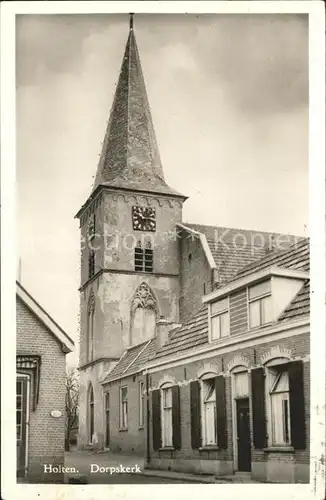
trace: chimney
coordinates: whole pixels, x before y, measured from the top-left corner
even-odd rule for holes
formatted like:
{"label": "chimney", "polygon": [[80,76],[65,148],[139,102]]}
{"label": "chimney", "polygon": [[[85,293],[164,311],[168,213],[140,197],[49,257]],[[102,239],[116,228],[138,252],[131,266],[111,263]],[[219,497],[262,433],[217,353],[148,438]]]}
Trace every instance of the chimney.
{"label": "chimney", "polygon": [[156,323],[156,350],[160,349],[167,341],[168,339],[169,332],[173,329],[181,326],[181,324],[178,324],[169,320],[162,318],[160,318]]}

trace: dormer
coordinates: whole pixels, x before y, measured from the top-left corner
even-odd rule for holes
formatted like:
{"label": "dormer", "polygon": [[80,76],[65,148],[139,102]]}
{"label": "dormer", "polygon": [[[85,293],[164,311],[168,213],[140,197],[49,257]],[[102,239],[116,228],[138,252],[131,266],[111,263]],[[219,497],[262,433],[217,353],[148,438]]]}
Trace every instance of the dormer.
{"label": "dormer", "polygon": [[257,329],[275,323],[300,290],[310,275],[307,271],[271,267],[230,282],[224,287],[204,296],[203,301],[208,306],[209,330],[209,337],[210,343],[224,338]]}

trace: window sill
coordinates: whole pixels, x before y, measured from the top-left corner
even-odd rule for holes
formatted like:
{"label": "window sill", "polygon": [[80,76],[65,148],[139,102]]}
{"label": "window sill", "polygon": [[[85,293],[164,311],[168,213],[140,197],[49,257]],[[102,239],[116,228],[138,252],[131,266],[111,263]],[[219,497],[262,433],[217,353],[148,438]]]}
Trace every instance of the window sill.
{"label": "window sill", "polygon": [[200,452],[201,451],[218,451],[219,449],[220,448],[216,445],[204,445],[206,446],[202,446],[198,448]]}
{"label": "window sill", "polygon": [[159,448],[159,451],[173,451],[176,449],[172,446],[166,446]]}
{"label": "window sill", "polygon": [[275,452],[280,453],[294,453],[294,451],[295,451],[293,446],[271,446],[263,449],[264,452],[267,453],[271,453]]}
{"label": "window sill", "polygon": [[119,428],[119,432],[127,432],[128,430],[128,428]]}

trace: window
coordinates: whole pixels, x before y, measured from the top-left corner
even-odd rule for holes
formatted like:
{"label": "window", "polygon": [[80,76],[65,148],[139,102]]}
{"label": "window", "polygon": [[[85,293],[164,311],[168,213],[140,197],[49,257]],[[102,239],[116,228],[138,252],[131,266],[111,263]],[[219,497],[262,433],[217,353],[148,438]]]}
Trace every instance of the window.
{"label": "window", "polygon": [[234,371],[233,376],[234,385],[233,386],[233,394],[234,398],[245,398],[249,397],[249,384],[248,371],[242,371],[238,372]]}
{"label": "window", "polygon": [[95,253],[92,249],[92,251],[90,251],[88,263],[88,277],[89,279],[93,277],[95,273]]}
{"label": "window", "polygon": [[105,393],[105,419],[106,423],[105,434],[105,446],[108,447],[109,447],[110,443],[110,395],[109,393]]}
{"label": "window", "polygon": [[131,341],[133,345],[146,341],[155,336],[156,322],[158,314],[156,299],[147,283],[141,283],[137,289],[133,298],[131,306]]}
{"label": "window", "polygon": [[172,425],[172,387],[167,387],[169,388],[162,389],[162,424],[163,422],[162,429],[162,441],[163,447],[172,446],[173,444],[172,438],[173,434]]}
{"label": "window", "polygon": [[145,252],[145,263],[144,261],[145,267],[145,272],[152,272],[153,270],[153,252],[152,245],[150,241],[148,241],[146,245]]}
{"label": "window", "polygon": [[271,321],[271,284],[269,280],[249,288],[248,292],[249,308],[249,321],[250,329],[267,323]]}
{"label": "window", "polygon": [[142,245],[140,241],[138,241],[137,245],[135,248],[134,261],[135,267],[135,271],[143,271],[144,249],[143,251]]}
{"label": "window", "polygon": [[142,244],[139,240],[135,248],[134,259],[135,271],[153,272],[153,250],[151,242],[149,240],[146,244],[145,249],[143,249]]}
{"label": "window", "polygon": [[89,423],[88,421],[89,427],[88,425],[89,434],[88,439],[89,437],[89,443],[92,444],[94,432],[94,394],[92,385],[89,386],[88,399],[88,411]]}
{"label": "window", "polygon": [[230,334],[229,315],[229,301],[228,296],[227,298],[211,304],[211,340],[214,340],[228,336]]}
{"label": "window", "polygon": [[203,432],[203,438],[202,443],[205,447],[205,445],[217,445],[217,416],[216,401],[215,382],[215,378],[210,379],[202,381],[202,392],[203,414],[202,422]]}
{"label": "window", "polygon": [[120,389],[120,429],[127,429],[128,427],[128,396],[127,387],[123,387],[121,388]]}
{"label": "window", "polygon": [[93,294],[91,294],[89,301],[87,319],[87,361],[90,362],[93,360],[94,342],[94,328],[95,306],[95,298]]}
{"label": "window", "polygon": [[16,437],[17,441],[21,441],[22,439],[23,421],[23,413],[24,399],[23,401],[24,395],[23,386],[24,382],[21,380],[17,380],[16,385]]}
{"label": "window", "polygon": [[270,399],[270,420],[271,444],[276,446],[282,445],[280,446],[290,445],[291,441],[290,430],[290,414],[289,391],[289,380],[288,371],[276,366],[275,368],[269,368],[268,371],[269,395]]}
{"label": "window", "polygon": [[142,381],[140,382],[139,383],[139,427],[143,427],[144,425],[144,382]]}

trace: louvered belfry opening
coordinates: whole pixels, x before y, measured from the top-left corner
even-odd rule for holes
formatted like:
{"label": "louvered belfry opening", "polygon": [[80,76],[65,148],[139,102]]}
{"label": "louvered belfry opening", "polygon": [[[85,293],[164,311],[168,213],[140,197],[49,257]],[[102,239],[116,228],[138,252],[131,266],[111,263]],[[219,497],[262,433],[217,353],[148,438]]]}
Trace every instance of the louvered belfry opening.
{"label": "louvered belfry opening", "polygon": [[147,242],[145,249],[144,262],[145,268],[145,272],[152,272],[153,270],[153,250],[151,242]]}
{"label": "louvered belfry opening", "polygon": [[134,263],[135,271],[143,272],[141,271],[149,272],[153,272],[153,250],[151,242],[147,242],[144,249],[141,241],[138,241],[134,252]]}
{"label": "louvered belfry opening", "polygon": [[134,259],[135,271],[143,271],[144,249],[143,251],[142,244],[139,240],[135,249]]}

